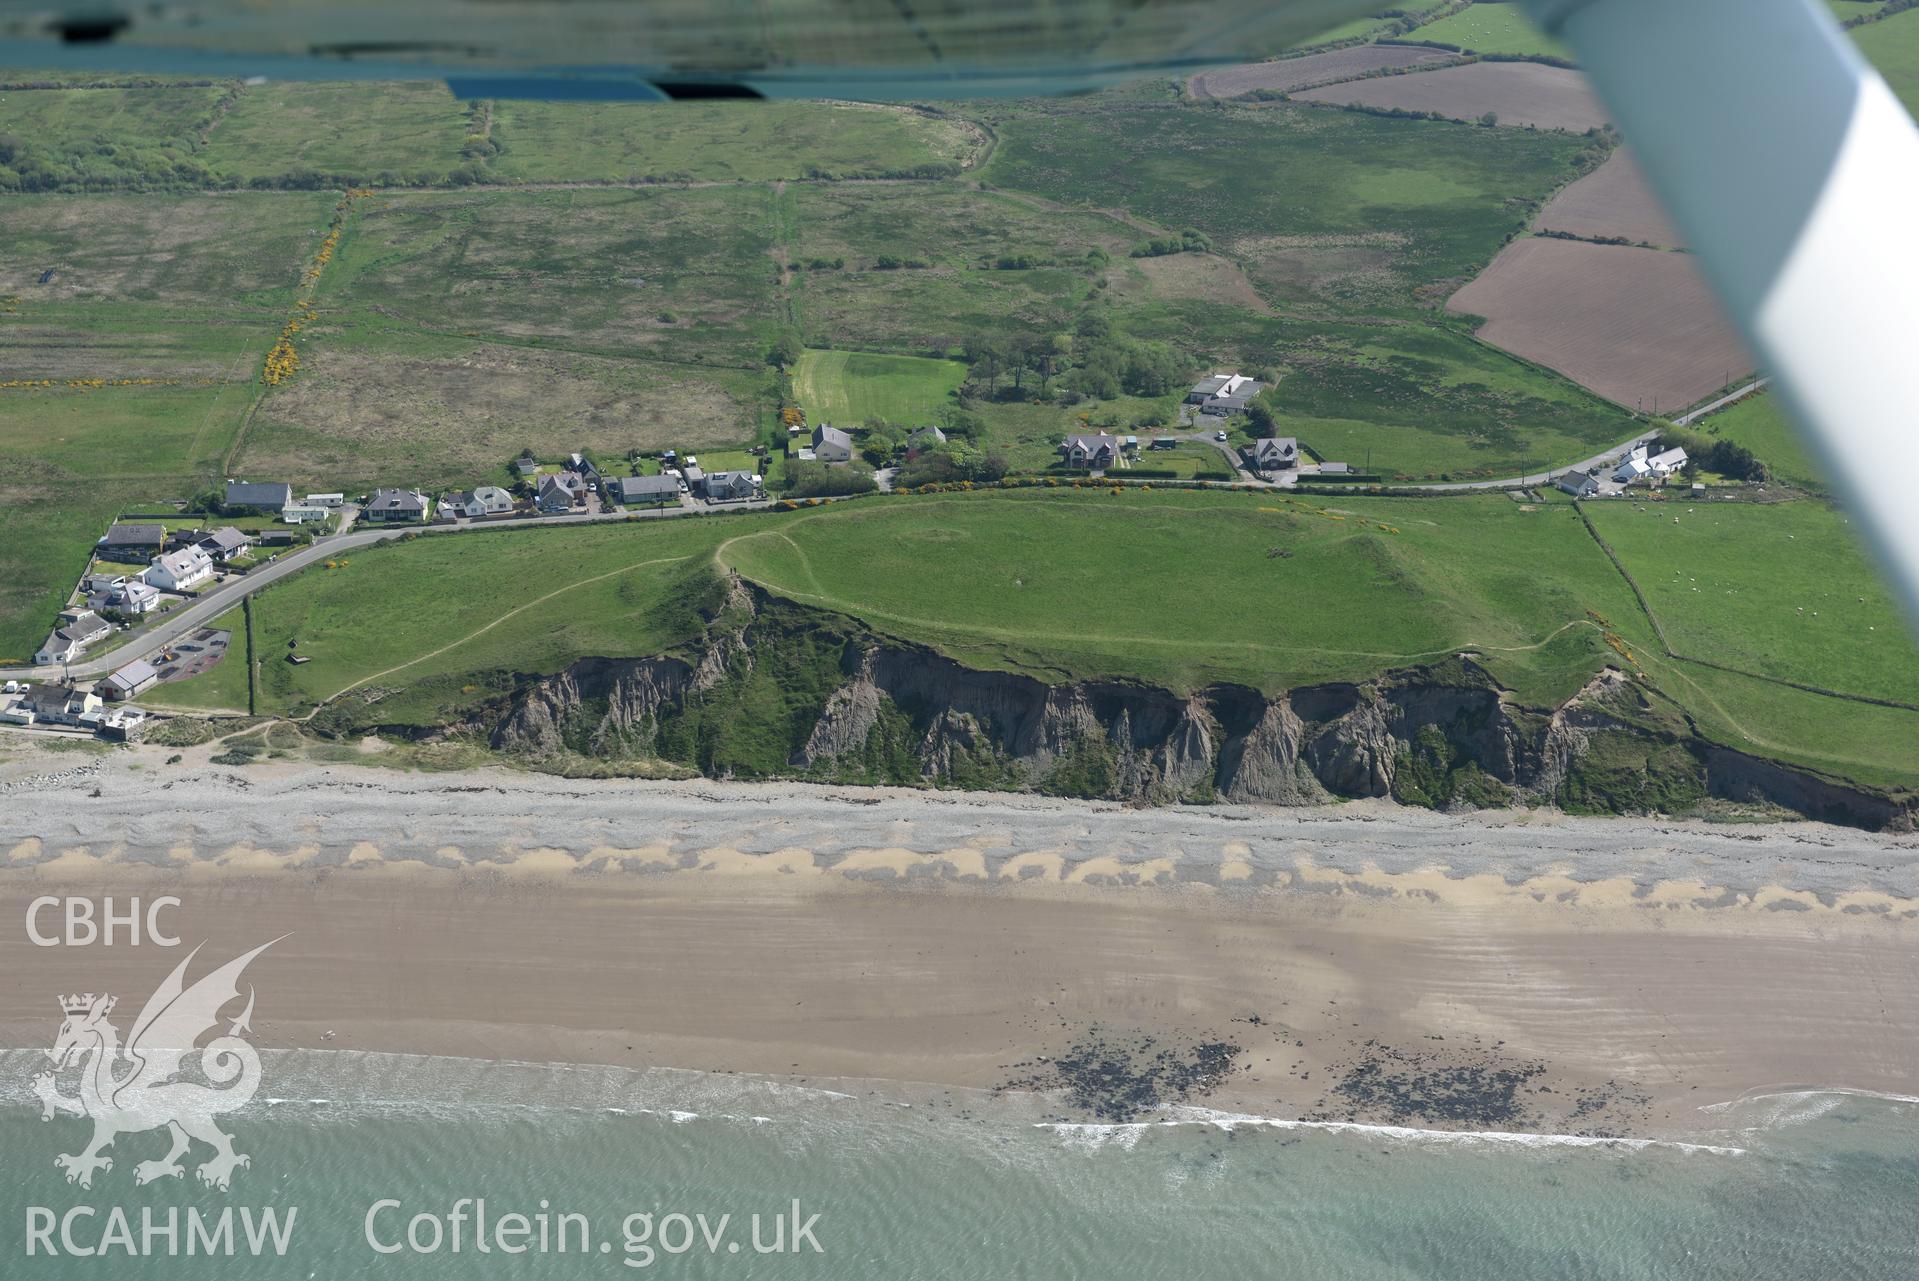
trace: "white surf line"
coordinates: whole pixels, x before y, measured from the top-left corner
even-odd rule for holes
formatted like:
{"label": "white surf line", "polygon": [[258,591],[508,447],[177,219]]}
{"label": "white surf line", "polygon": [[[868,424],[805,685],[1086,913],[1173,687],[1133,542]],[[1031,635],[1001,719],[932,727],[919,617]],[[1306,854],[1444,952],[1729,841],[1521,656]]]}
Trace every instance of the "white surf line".
{"label": "white surf line", "polygon": [[1829,1096],[1859,1097],[1891,1102],[1919,1104],[1919,1096],[1908,1095],[1848,1086],[1791,1085],[1757,1087],[1745,1091],[1731,1099],[1699,1106],[1698,1111],[1716,1113],[1728,1110],[1739,1104],[1771,1099],[1800,1099]]}
{"label": "white surf line", "polygon": [[1451,1131],[1401,1126],[1340,1121],[1309,1121],[1228,1113],[1198,1108],[1181,1108],[1169,1119],[1126,1123],[1036,1123],[1035,1128],[1048,1129],[1067,1138],[1079,1138],[1098,1143],[1109,1139],[1129,1148],[1147,1129],[1189,1126],[1212,1126],[1228,1132],[1240,1126],[1286,1130],[1306,1130],[1358,1134],[1401,1141],[1465,1144],[1487,1143],[1529,1147],[1616,1147],[1635,1151],[1658,1148],[1683,1152],[1730,1156],[1748,1155],[1746,1148],[1670,1140],[1498,1131]]}

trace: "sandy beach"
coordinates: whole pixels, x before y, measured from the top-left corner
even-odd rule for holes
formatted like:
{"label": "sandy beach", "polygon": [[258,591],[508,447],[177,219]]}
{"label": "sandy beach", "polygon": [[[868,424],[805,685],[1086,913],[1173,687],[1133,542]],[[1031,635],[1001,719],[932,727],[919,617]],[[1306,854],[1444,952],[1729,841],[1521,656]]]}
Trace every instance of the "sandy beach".
{"label": "sandy beach", "polygon": [[[1066,1086],[1061,1059],[1228,1061],[1193,1100],[1254,1115],[1466,1126],[1457,1097],[1506,1094],[1526,1127],[1573,1133],[1670,1134],[1712,1129],[1708,1103],[1800,1084],[1919,1094],[1919,840],[1828,827],[1577,819],[1545,811],[1449,816],[1368,804],[1299,811],[1214,807],[1149,810],[1011,796],[774,785],[573,781],[499,770],[436,774],[275,762],[237,770],[146,749],[97,756],[17,750],[0,767],[1,1045],[46,1045],[57,1023],[56,992],[112,990],[133,1008],[194,943],[219,960],[286,933],[248,974],[260,992],[253,1026],[262,1045],[640,1065],[939,1087]],[[35,947],[23,928],[27,903],[42,894],[182,899],[166,920],[186,947]]]}

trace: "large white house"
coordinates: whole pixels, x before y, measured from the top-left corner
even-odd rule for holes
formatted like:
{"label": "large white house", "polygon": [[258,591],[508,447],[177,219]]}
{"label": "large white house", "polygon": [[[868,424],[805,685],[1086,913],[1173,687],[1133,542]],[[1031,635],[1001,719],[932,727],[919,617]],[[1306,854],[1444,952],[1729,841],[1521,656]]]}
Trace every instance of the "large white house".
{"label": "large white house", "polygon": [[164,554],[155,560],[145,573],[146,580],[154,586],[169,592],[182,592],[190,590],[211,579],[215,573],[213,561],[204,549],[195,545]]}

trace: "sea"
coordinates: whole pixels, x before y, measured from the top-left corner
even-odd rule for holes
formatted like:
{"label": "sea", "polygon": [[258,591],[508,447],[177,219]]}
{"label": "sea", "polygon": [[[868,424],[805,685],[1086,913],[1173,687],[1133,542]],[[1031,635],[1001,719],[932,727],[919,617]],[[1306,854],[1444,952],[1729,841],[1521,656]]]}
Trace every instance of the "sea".
{"label": "sea", "polygon": [[212,1149],[194,1145],[180,1176],[137,1182],[139,1164],[166,1156],[166,1130],[122,1133],[88,1188],[67,1181],[55,1158],[83,1148],[93,1123],[65,1112],[45,1121],[31,1082],[50,1065],[42,1049],[0,1051],[0,1278],[545,1278],[642,1275],[701,1278],[1107,1278],[1530,1281],[1618,1278],[1907,1278],[1919,1276],[1919,1100],[1830,1089],[1782,1088],[1702,1111],[1703,1130],[1686,1141],[1600,1141],[1571,1135],[1437,1132],[1410,1126],[1312,1125],[1182,1106],[1119,1125],[1062,1121],[1059,1100],[1040,1095],[798,1084],[723,1074],[487,1061],[329,1050],[268,1051],[255,1100],[218,1121],[248,1159],[223,1191],[195,1177]]}

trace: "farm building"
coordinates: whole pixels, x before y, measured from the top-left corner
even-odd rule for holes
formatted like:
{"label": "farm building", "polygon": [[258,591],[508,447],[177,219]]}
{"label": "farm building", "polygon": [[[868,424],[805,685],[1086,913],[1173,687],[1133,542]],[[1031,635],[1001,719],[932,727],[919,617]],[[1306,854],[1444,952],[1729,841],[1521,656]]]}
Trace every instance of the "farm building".
{"label": "farm building", "polygon": [[278,513],[292,501],[291,486],[285,483],[268,483],[229,481],[226,485],[223,504],[226,509],[248,509],[264,513]]}
{"label": "farm building", "polygon": [[106,533],[96,544],[96,555],[99,559],[145,565],[161,552],[165,539],[164,526],[157,524],[116,524],[110,526]]}
{"label": "farm building", "polygon": [[306,495],[303,501],[303,505],[337,509],[344,505],[344,493],[311,493]]}
{"label": "farm building", "polygon": [[1252,399],[1267,388],[1265,384],[1238,374],[1215,374],[1195,384],[1186,397],[1186,403],[1197,405],[1202,413],[1219,416],[1245,412]]}
{"label": "farm building", "polygon": [[290,504],[281,509],[280,518],[283,523],[294,525],[324,523],[331,514],[327,507],[315,504]]}

